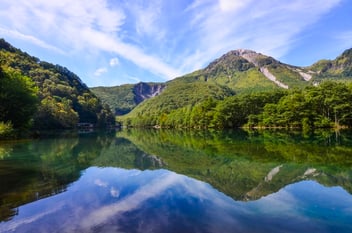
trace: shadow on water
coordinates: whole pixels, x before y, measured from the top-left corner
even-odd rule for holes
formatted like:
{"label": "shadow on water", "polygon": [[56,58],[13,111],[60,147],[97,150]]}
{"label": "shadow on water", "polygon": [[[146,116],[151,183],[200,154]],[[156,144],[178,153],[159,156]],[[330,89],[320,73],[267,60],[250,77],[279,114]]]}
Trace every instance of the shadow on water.
{"label": "shadow on water", "polygon": [[0,142],[0,221],[7,221],[17,214],[17,207],[65,191],[71,183],[79,179],[83,171],[90,167],[114,167],[127,169],[150,170],[162,168],[206,182],[221,192],[235,200],[247,201],[256,200],[276,192],[290,184],[305,180],[313,180],[325,186],[339,186],[352,194],[352,134],[348,132],[321,132],[314,134],[306,135],[299,132],[266,131],[260,132],[230,131],[226,132],[161,130],[142,130],[132,129],[115,132],[105,133],[92,132],[88,134],[66,133],[59,135],[51,135],[44,139],[15,142]]}

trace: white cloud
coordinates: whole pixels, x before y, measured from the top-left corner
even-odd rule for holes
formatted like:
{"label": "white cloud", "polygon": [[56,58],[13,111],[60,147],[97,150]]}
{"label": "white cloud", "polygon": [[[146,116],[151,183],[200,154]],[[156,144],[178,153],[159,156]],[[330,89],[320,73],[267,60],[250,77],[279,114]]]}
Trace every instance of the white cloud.
{"label": "white cloud", "polygon": [[119,59],[115,57],[115,58],[110,59],[110,62],[109,63],[111,67],[113,67],[119,65]]}
{"label": "white cloud", "polygon": [[162,15],[162,0],[156,0],[154,1],[142,1],[144,2],[138,1],[128,2],[127,9],[132,13],[135,20],[135,27],[138,34],[142,35],[146,35],[154,38],[155,39],[159,40],[163,39],[165,35],[165,31],[160,27],[160,22]]}
{"label": "white cloud", "polygon": [[248,5],[253,1],[251,0],[243,0],[239,1],[229,0],[219,0],[220,9],[223,11],[234,11],[239,10],[244,7]]}
{"label": "white cloud", "polygon": [[316,22],[326,13],[339,3],[341,0],[329,0],[322,2],[318,0],[313,0],[308,2],[304,0],[299,0],[287,2],[267,0],[258,1],[254,2],[250,0],[242,1],[219,0],[219,2],[211,5],[207,1],[202,5],[199,1],[187,10],[194,15],[191,22],[199,34],[197,44],[197,51],[201,51],[201,56],[195,56],[191,54],[184,59],[188,65],[184,64],[185,69],[192,68],[191,64],[203,64],[207,61],[211,60],[231,50],[239,48],[246,48],[251,49],[279,58],[284,55],[290,50],[297,35]]}
{"label": "white cloud", "polygon": [[[107,52],[113,52],[143,68],[166,79],[170,79],[179,75],[178,71],[157,57],[147,54],[140,48],[135,45],[123,41],[123,32],[120,31],[125,19],[125,14],[116,6],[113,8],[109,5],[107,0],[94,0],[88,1],[79,0],[75,1],[67,0],[56,1],[34,0],[29,2],[25,0],[8,1],[6,6],[0,10],[1,19],[8,22],[8,28],[15,28],[19,25],[19,32],[28,31],[28,35],[39,34],[44,41],[50,41],[51,44],[58,44],[68,50],[79,52],[93,50]],[[139,22],[152,25],[152,21],[155,20],[155,16],[150,15],[148,20]],[[37,42],[35,44],[46,48],[55,46]],[[95,75],[100,75],[104,70],[100,69]],[[33,43],[34,41],[27,38],[21,37]],[[146,29],[153,31],[151,27]]]}
{"label": "white cloud", "polygon": [[94,76],[100,76],[108,71],[107,68],[103,68],[105,67],[97,69],[94,73]]}
{"label": "white cloud", "polygon": [[156,57],[146,54],[139,48],[131,44],[126,43],[118,39],[97,31],[90,29],[81,30],[80,37],[80,41],[86,44],[103,51],[109,52],[113,52],[119,55],[124,58],[133,62],[137,65],[155,74],[159,75],[165,79],[168,80],[177,76],[180,75],[179,71],[173,68]]}
{"label": "white cloud", "polygon": [[[325,14],[335,6],[343,0],[328,0],[324,1],[316,0],[307,1],[303,0],[293,0],[288,2],[269,0],[254,1],[250,0],[237,1],[225,0],[196,0],[180,7],[181,1],[174,2],[158,0],[144,1],[124,1],[118,2],[106,0],[75,1],[67,0],[54,1],[40,0],[19,0],[15,1],[3,0],[0,12],[0,34],[27,41],[38,46],[60,53],[80,55],[105,53],[109,56],[118,56],[120,60],[126,59],[143,69],[166,80],[174,78],[188,72],[204,67],[206,63],[231,50],[239,48],[247,48],[279,58],[286,54],[290,50],[298,35],[315,23]],[[119,65],[119,60],[110,60],[110,66]],[[179,12],[170,11],[174,6],[178,6]],[[95,74],[100,75],[107,71],[101,70]],[[345,36],[347,41],[350,37],[348,32]]]}

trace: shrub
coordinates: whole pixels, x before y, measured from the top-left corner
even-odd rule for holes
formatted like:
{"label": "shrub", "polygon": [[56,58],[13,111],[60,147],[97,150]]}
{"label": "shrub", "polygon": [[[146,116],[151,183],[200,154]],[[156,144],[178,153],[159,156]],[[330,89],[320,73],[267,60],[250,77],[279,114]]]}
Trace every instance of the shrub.
{"label": "shrub", "polygon": [[14,135],[14,132],[13,127],[11,122],[0,122],[0,139],[4,138],[8,138]]}

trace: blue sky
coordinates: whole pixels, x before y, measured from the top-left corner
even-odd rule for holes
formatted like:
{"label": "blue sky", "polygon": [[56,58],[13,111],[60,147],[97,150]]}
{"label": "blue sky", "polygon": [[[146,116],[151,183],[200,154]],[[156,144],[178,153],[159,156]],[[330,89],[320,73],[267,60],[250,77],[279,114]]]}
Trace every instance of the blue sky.
{"label": "blue sky", "polygon": [[254,50],[293,65],[308,66],[320,59],[333,59],[347,49],[352,47],[352,0],[346,0],[229,0],[86,0],[15,0],[0,0],[0,36],[16,47],[42,60],[61,65],[66,67],[78,75],[89,86],[110,86],[147,81],[163,82],[204,67],[212,61],[228,51],[241,48]]}

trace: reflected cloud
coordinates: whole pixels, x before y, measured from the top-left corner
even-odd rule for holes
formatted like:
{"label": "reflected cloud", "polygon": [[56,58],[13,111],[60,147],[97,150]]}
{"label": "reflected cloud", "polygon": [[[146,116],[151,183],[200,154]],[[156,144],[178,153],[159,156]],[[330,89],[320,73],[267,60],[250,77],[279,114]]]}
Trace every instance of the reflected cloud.
{"label": "reflected cloud", "polygon": [[52,208],[42,211],[29,217],[27,217],[20,219],[16,219],[9,222],[9,224],[2,226],[0,221],[0,232],[16,232],[18,227],[25,225],[29,225],[30,224],[38,221],[43,218],[47,217],[47,216],[56,212],[63,208],[64,204],[63,202],[59,202]]}
{"label": "reflected cloud", "polygon": [[[337,200],[321,207],[324,215],[325,208],[331,208],[331,204],[352,203],[352,197],[346,192],[332,190],[334,194],[328,194],[329,189],[312,181],[305,181],[287,186],[276,193],[267,196],[255,201],[242,202],[236,201],[215,189],[211,185],[195,179],[166,170],[149,170],[143,171],[112,168],[100,168],[94,167],[86,170],[83,176],[69,187],[67,192],[20,207],[19,214],[11,221],[4,223],[0,223],[0,232],[25,232],[40,229],[44,232],[55,230],[59,232],[147,232],[182,232],[186,231],[195,232],[295,232],[307,229],[318,231],[324,229],[325,222],[318,218],[314,218],[305,212],[309,210],[310,200],[304,199],[313,196],[318,192],[326,195],[325,199],[332,199]],[[350,209],[344,209],[344,216],[349,214]],[[312,213],[318,213],[319,208]],[[312,185],[313,189],[306,189]]]}
{"label": "reflected cloud", "polygon": [[280,192],[261,198],[260,201],[257,202],[258,204],[256,208],[261,212],[265,213],[280,214],[283,212],[288,213],[291,215],[298,215],[293,207],[298,206],[299,202],[292,194],[285,190],[280,190]]}
{"label": "reflected cloud", "polygon": [[111,187],[110,192],[111,196],[117,198],[118,198],[120,194],[119,190],[118,190],[113,187]]}
{"label": "reflected cloud", "polygon": [[117,214],[121,212],[130,211],[137,208],[142,203],[148,199],[156,196],[172,185],[179,180],[179,176],[174,173],[170,172],[159,177],[155,179],[149,183],[139,188],[136,192],[124,199],[116,203],[98,209],[89,215],[81,222],[81,226],[86,229],[88,229],[94,226],[101,224],[108,219]]}
{"label": "reflected cloud", "polygon": [[100,179],[95,179],[94,182],[95,185],[102,187],[107,187],[108,185],[108,183],[103,181]]}

